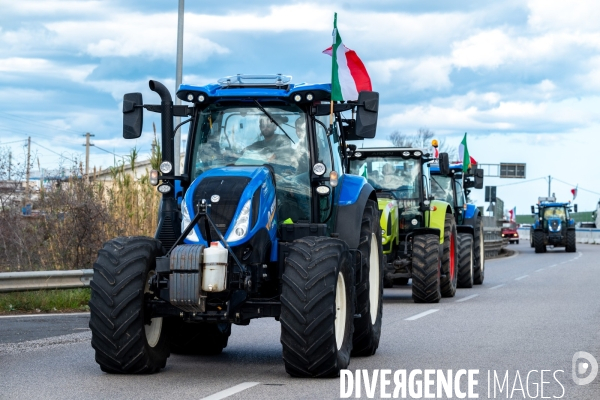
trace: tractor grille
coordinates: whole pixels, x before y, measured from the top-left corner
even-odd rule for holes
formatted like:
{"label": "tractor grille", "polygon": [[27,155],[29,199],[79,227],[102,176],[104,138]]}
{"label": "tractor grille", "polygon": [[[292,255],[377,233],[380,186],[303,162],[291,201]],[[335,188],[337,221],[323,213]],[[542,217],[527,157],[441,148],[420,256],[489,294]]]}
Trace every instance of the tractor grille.
{"label": "tractor grille", "polygon": [[559,229],[559,221],[555,219],[550,222],[550,230],[553,232],[557,232]]}
{"label": "tractor grille", "polygon": [[[211,217],[221,234],[225,234],[234,216],[242,194],[247,185],[250,181],[250,178],[242,177],[212,177],[203,179],[195,190],[193,198],[193,204],[198,204],[203,199],[210,203],[210,200],[213,195],[218,195],[221,199],[217,202],[212,204],[209,212]],[[207,237],[204,224],[200,223],[199,228],[205,241]],[[217,240],[218,236],[211,226],[210,230],[212,240]]]}

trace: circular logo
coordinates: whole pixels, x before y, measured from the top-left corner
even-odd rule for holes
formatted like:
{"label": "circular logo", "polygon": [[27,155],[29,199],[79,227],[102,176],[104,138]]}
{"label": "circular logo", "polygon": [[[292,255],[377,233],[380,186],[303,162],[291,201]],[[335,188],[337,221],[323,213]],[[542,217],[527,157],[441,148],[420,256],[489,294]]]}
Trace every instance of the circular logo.
{"label": "circular logo", "polygon": [[220,198],[220,196],[215,194],[211,196],[211,202],[215,203],[219,202]]}

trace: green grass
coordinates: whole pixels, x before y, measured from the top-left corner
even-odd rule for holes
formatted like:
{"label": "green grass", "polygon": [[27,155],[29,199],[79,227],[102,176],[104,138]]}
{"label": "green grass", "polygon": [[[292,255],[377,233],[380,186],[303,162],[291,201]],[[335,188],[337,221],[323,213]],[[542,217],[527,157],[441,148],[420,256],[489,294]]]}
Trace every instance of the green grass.
{"label": "green grass", "polygon": [[76,289],[54,290],[36,291],[0,293],[0,314],[20,313],[59,312],[89,311],[88,303],[90,296],[90,288]]}

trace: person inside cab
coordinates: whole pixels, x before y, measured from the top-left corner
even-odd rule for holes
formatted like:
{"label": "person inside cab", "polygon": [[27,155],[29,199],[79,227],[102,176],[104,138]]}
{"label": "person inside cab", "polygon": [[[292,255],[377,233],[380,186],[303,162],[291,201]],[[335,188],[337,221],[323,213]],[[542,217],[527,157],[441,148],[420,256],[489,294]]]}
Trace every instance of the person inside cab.
{"label": "person inside cab", "polygon": [[[247,147],[246,150],[253,151],[259,151],[262,153],[266,153],[275,152],[282,148],[291,148],[291,142],[289,138],[284,135],[274,134],[278,126],[268,116],[264,115],[260,117],[259,124],[260,131],[263,139],[256,142]],[[277,154],[273,154],[273,158],[277,158]]]}

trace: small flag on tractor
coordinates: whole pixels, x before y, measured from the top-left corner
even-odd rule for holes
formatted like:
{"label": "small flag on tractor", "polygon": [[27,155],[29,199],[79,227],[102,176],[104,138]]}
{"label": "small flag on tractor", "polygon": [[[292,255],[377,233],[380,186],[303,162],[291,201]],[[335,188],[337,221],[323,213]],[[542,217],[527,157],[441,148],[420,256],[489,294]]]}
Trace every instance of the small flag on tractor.
{"label": "small flag on tractor", "polygon": [[573,200],[575,200],[577,196],[578,189],[578,185],[577,184],[576,188],[571,189],[571,192],[573,196]]}
{"label": "small flag on tractor", "polygon": [[371,81],[367,71],[363,63],[354,51],[346,47],[343,43],[337,28],[337,12],[334,16],[333,45],[322,52],[332,56],[332,62],[331,101],[352,101],[358,99],[358,94],[362,91],[372,91]]}
{"label": "small flag on tractor", "polygon": [[469,154],[467,143],[467,133],[465,133],[464,137],[459,146],[459,156],[463,163],[462,169],[465,174],[471,166],[471,158]]}

